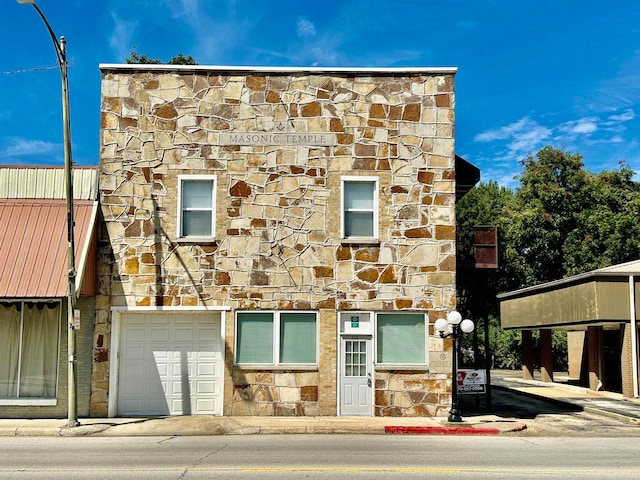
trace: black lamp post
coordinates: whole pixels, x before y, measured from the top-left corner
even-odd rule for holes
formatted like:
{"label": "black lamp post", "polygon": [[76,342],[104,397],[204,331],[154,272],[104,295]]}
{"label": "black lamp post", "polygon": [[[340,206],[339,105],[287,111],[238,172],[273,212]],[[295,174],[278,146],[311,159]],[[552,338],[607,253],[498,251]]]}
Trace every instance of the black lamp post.
{"label": "black lamp post", "polygon": [[461,422],[463,421],[458,408],[458,396],[457,373],[457,368],[460,339],[463,333],[471,333],[474,329],[474,323],[467,319],[463,320],[461,315],[458,311],[453,311],[448,314],[446,319],[442,318],[438,319],[435,323],[435,328],[439,333],[441,338],[452,338],[453,343],[452,368],[452,402],[448,420],[450,422]]}
{"label": "black lamp post", "polygon": [[74,251],[74,231],[72,165],[69,108],[68,77],[68,66],[66,56],[66,39],[62,37],[58,40],[52,28],[43,13],[33,0],[16,0],[21,4],[31,4],[43,21],[49,33],[55,49],[62,80],[62,102],[64,153],[65,192],[67,207],[68,259],[68,273],[67,277],[69,286],[68,301],[68,421],[68,427],[78,426],[77,414],[76,373],[75,365],[76,361],[75,323],[74,318],[76,303],[76,277]]}

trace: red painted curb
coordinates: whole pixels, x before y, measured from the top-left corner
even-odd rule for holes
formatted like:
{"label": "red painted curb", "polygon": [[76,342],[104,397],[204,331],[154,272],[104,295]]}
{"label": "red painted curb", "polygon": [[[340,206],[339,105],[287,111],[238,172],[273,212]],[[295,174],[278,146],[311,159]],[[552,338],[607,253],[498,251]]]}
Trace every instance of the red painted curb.
{"label": "red painted curb", "polygon": [[497,429],[493,428],[456,427],[446,427],[424,426],[385,426],[385,433],[392,434],[416,434],[461,435],[497,435],[501,432]]}

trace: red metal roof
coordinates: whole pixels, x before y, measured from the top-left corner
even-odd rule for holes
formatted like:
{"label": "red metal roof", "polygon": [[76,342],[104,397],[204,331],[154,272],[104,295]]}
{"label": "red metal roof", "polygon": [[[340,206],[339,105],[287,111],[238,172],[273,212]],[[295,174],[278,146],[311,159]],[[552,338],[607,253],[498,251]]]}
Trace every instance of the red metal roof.
{"label": "red metal roof", "polygon": [[[66,297],[68,293],[67,266],[67,249],[66,204],[65,200],[30,199],[0,199],[0,298],[44,298]],[[84,268],[92,240],[97,202],[93,201],[74,201],[74,223],[75,261],[78,272],[77,285],[78,290],[82,282],[82,273],[79,268]]]}

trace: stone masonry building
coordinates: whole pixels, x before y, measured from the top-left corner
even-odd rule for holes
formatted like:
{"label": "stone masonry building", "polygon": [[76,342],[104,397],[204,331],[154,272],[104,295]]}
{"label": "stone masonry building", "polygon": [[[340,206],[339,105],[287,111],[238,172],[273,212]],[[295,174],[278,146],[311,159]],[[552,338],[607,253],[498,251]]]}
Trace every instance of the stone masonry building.
{"label": "stone masonry building", "polygon": [[99,249],[91,413],[95,416],[196,414],[241,415],[325,415],[444,416],[450,405],[451,375],[429,366],[429,355],[452,347],[434,332],[433,323],[455,308],[455,238],[456,158],[454,152],[454,68],[366,69],[262,68],[147,65],[102,65],[100,192],[103,221]]}

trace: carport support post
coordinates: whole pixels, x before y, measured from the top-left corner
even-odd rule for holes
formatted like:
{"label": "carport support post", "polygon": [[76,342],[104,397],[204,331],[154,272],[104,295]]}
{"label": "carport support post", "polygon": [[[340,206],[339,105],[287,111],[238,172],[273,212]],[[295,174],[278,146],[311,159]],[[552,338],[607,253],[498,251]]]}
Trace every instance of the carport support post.
{"label": "carport support post", "polygon": [[534,366],[533,352],[532,331],[530,330],[522,330],[522,372],[524,380],[533,380],[534,378],[533,372]]}
{"label": "carport support post", "polygon": [[635,384],[634,380],[633,357],[635,353],[633,348],[631,323],[624,322],[620,326],[622,332],[621,339],[621,376],[622,396],[628,398],[635,398]]}
{"label": "carport support post", "polygon": [[553,363],[552,340],[552,332],[548,329],[541,329],[540,334],[541,379],[542,382],[553,382]]}
{"label": "carport support post", "polygon": [[587,335],[587,346],[589,377],[589,389],[596,391],[600,389],[604,386],[603,371],[603,365],[604,351],[602,339],[602,326],[588,326]]}

